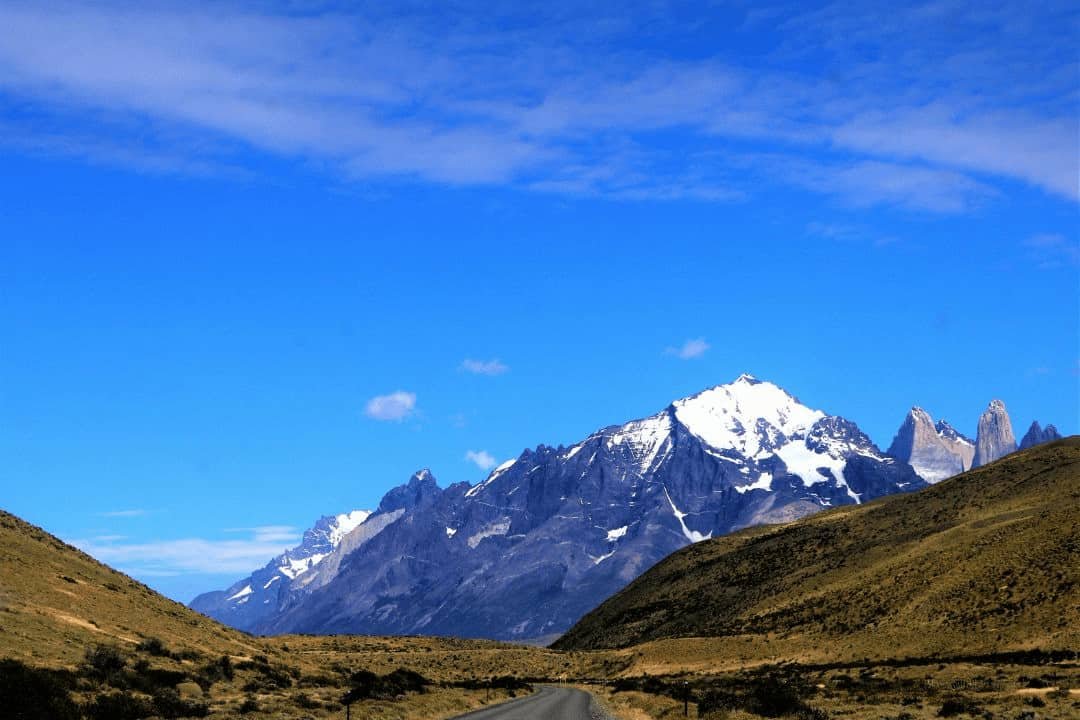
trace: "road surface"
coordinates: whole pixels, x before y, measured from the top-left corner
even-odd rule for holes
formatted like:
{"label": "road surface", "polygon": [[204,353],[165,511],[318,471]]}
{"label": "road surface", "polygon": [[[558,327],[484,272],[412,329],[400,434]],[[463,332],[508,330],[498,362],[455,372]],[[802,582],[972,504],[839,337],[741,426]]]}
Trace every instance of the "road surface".
{"label": "road surface", "polygon": [[593,704],[591,695],[578,689],[547,686],[542,686],[532,695],[459,716],[453,720],[608,720],[609,716],[600,712]]}

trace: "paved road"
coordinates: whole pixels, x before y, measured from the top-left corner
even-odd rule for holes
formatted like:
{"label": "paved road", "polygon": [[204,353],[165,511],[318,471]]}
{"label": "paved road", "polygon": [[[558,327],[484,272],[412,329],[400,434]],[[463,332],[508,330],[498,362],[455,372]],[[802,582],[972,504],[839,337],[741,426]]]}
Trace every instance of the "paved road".
{"label": "paved road", "polygon": [[454,720],[607,720],[607,716],[592,709],[592,697],[587,693],[577,689],[547,686],[543,686],[535,693],[531,695],[460,716]]}

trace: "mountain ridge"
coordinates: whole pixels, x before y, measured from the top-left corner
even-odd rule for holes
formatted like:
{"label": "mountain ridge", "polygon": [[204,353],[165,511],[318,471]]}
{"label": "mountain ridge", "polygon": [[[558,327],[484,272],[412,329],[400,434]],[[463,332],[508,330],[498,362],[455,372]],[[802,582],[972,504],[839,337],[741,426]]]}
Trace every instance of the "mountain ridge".
{"label": "mountain ridge", "polygon": [[607,649],[687,638],[729,638],[734,642],[770,637],[783,655],[785,647],[829,647],[856,656],[873,651],[885,656],[930,657],[962,648],[966,652],[995,652],[1032,649],[1075,649],[1080,641],[1080,612],[1071,601],[1080,585],[1080,437],[1075,436],[1018,452],[915,493],[884,497],[865,505],[839,508],[783,525],[753,528],[686,548],[670,556],[587,615],[552,646],[561,650]]}
{"label": "mountain ridge", "polygon": [[384,634],[440,634],[522,640],[556,634],[668,553],[686,545],[751,525],[789,520],[830,506],[858,503],[884,494],[921,488],[924,483],[907,464],[886,456],[853,422],[806,407],[781,387],[745,374],[730,383],[718,385],[673,402],[654,415],[599,429],[570,447],[539,445],[494,469],[483,482],[439,488],[429,470],[418,471],[409,482],[388,492],[374,514],[347,536],[314,574],[320,579],[309,588],[280,581],[275,610],[255,618],[248,626],[253,632],[354,632]]}
{"label": "mountain ridge", "polygon": [[324,559],[331,555],[344,539],[368,519],[372,511],[355,510],[342,514],[322,516],[312,527],[305,531],[301,543],[270,560],[266,565],[223,590],[202,593],[189,603],[190,608],[217,619],[241,630],[248,630],[271,610],[271,606],[277,603],[279,587],[286,578],[292,586],[303,587],[317,578],[315,571]]}

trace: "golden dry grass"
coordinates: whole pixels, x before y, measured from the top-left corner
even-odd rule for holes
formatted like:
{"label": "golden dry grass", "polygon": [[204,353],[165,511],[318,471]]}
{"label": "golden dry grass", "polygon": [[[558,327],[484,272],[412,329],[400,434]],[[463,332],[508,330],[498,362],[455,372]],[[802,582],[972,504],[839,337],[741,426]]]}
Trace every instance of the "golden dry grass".
{"label": "golden dry grass", "polygon": [[555,645],[562,649],[625,648],[637,668],[658,670],[673,662],[688,669],[714,664],[733,666],[785,660],[814,663],[905,657],[931,657],[1035,649],[1080,649],[1080,438],[1072,438],[1024,451],[919,492],[823,513],[789,524],[753,530],[691,546],[667,558],[587,616]]}

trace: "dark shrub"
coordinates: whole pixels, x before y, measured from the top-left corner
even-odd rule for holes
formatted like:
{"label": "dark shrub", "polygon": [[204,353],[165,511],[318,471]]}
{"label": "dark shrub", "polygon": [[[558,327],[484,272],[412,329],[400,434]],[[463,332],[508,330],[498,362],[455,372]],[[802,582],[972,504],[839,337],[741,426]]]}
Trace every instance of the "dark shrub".
{"label": "dark shrub", "polygon": [[163,657],[171,657],[171,653],[160,639],[155,637],[150,637],[144,639],[137,644],[136,650],[140,652],[144,652],[154,656]]}
{"label": "dark shrub", "polygon": [[132,668],[124,674],[126,680],[124,684],[127,689],[137,690],[151,695],[156,691],[163,688],[172,688],[178,684],[189,679],[186,673],[179,671],[151,667],[145,659],[139,659]]}
{"label": "dark shrub", "polygon": [[740,699],[733,693],[727,691],[715,689],[711,689],[702,694],[697,704],[699,717],[700,716],[710,712],[732,710],[739,708],[741,705]]}
{"label": "dark shrub", "polygon": [[15,660],[0,660],[0,706],[3,716],[12,720],[78,720],[81,716],[77,706],[70,696],[71,678],[65,674],[47,670],[30,668]]}
{"label": "dark shrub", "polygon": [[349,704],[362,700],[375,698],[380,699],[391,699],[411,692],[416,693],[423,693],[431,681],[418,673],[404,668],[400,668],[382,677],[368,670],[355,671],[350,677],[350,689],[342,698],[342,704]]}
{"label": "dark shrub", "polygon": [[148,700],[126,691],[99,694],[95,699],[83,707],[84,713],[89,720],[140,720],[154,714],[154,708]]}
{"label": "dark shrub", "polygon": [[523,679],[515,676],[505,675],[484,679],[471,679],[458,681],[451,683],[452,686],[471,690],[479,690],[487,688],[507,690],[511,692],[519,690],[531,690],[533,684]]}
{"label": "dark shrub", "polygon": [[750,711],[765,717],[774,718],[807,709],[801,697],[802,687],[790,680],[782,680],[773,676],[767,676],[753,683],[747,696],[745,708]]}
{"label": "dark shrub", "polygon": [[302,709],[317,709],[322,707],[321,703],[311,698],[308,694],[302,692],[296,694],[293,698],[295,704]]}
{"label": "dark shrub", "polygon": [[237,669],[254,669],[260,676],[244,683],[244,692],[258,692],[262,690],[279,690],[293,687],[293,677],[287,668],[274,667],[263,663],[237,663]]}
{"label": "dark shrub", "polygon": [[981,712],[981,707],[966,698],[959,697],[946,699],[937,713],[938,717],[951,717],[962,714],[968,714],[975,715]]}
{"label": "dark shrub", "polygon": [[209,715],[209,706],[203,703],[189,701],[182,698],[177,690],[173,688],[165,688],[154,693],[153,704],[158,715],[169,719],[176,718],[203,717]]}
{"label": "dark shrub", "polygon": [[259,711],[259,707],[258,703],[254,697],[247,697],[238,709],[241,714],[246,714]]}
{"label": "dark shrub", "polygon": [[117,647],[109,645],[96,645],[86,649],[82,669],[83,674],[88,677],[102,681],[108,681],[120,673],[126,667],[126,660]]}
{"label": "dark shrub", "polygon": [[770,675],[748,681],[744,689],[714,687],[709,689],[702,694],[698,703],[699,714],[715,711],[742,709],[766,717],[773,718],[792,715],[813,720],[821,711],[810,708],[802,699],[806,687],[793,679],[783,679]]}
{"label": "dark shrub", "polygon": [[223,655],[219,659],[211,661],[200,668],[195,679],[203,689],[208,690],[215,682],[230,681],[235,677],[235,671],[229,656]]}
{"label": "dark shrub", "polygon": [[385,692],[394,696],[409,693],[423,693],[431,681],[418,673],[400,667],[382,678]]}

